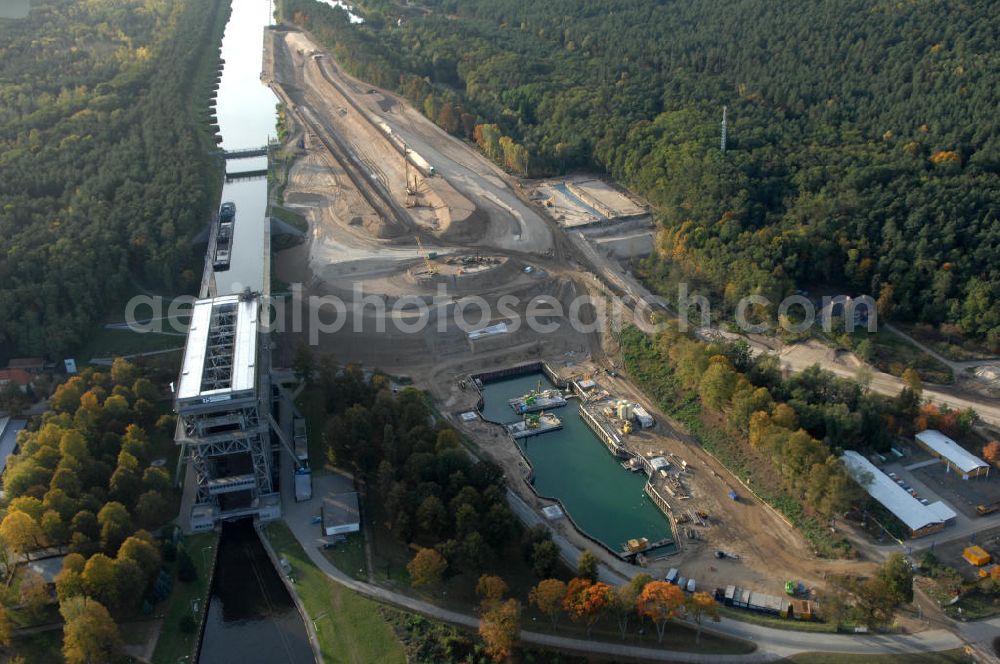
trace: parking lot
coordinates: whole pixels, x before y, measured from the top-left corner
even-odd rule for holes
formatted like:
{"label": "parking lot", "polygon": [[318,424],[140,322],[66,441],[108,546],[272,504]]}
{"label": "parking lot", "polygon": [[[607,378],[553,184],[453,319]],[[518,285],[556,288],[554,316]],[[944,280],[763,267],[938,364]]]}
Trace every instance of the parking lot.
{"label": "parking lot", "polygon": [[948,472],[943,462],[914,469],[911,473],[915,479],[934,491],[955,510],[971,518],[977,518],[976,505],[993,503],[1000,500],[1000,473],[992,473],[987,477],[972,478],[963,480],[961,475],[954,472]]}

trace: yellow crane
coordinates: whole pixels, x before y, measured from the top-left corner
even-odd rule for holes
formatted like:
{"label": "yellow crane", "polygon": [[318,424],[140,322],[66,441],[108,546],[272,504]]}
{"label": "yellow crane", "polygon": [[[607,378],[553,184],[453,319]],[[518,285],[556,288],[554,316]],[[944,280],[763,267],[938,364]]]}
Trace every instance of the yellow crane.
{"label": "yellow crane", "polygon": [[420,255],[423,257],[428,273],[435,276],[438,272],[436,268],[431,261],[429,256],[424,247],[419,236],[415,235],[416,240]]}

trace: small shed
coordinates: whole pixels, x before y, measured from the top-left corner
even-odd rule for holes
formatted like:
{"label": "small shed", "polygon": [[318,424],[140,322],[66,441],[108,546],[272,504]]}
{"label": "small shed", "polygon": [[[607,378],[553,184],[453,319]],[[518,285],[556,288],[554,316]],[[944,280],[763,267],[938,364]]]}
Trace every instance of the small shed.
{"label": "small shed", "polygon": [[665,457],[659,456],[649,460],[649,464],[653,473],[654,472],[664,469],[670,468],[670,463]]}
{"label": "small shed", "polygon": [[650,428],[654,426],[655,422],[654,418],[639,404],[633,404],[632,413],[642,428]]}
{"label": "small shed", "polygon": [[324,533],[327,536],[356,532],[360,531],[360,512],[357,492],[347,492],[328,496],[324,499],[322,509],[322,525]]}

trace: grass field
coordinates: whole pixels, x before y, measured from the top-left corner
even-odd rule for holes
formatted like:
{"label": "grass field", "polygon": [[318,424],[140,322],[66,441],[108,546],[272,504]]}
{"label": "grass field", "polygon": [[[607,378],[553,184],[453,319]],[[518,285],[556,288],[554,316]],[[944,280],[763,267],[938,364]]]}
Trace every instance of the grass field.
{"label": "grass field", "polygon": [[368,577],[367,563],[364,548],[364,541],[362,535],[358,533],[352,533],[347,535],[346,541],[337,544],[335,548],[322,551],[334,566],[358,580],[367,581]]}
{"label": "grass field", "polygon": [[784,661],[800,664],[971,664],[975,661],[961,649],[956,649],[934,653],[871,655],[858,655],[815,653],[801,653]]}
{"label": "grass field", "polygon": [[856,348],[866,338],[872,345],[871,363],[879,369],[892,375],[899,377],[909,367],[915,368],[924,382],[940,384],[952,384],[955,379],[951,369],[932,356],[921,350],[902,337],[886,329],[870,334],[865,331],[856,331],[853,336]]}
{"label": "grass field", "polygon": [[207,546],[216,547],[218,543],[218,535],[213,532],[186,537],[183,541],[198,571],[198,577],[194,582],[184,583],[177,580],[176,573],[176,562],[166,563],[174,579],[174,586],[170,595],[163,604],[155,606],[155,613],[164,615],[164,624],[152,658],[153,664],[174,664],[182,658],[191,654],[196,634],[184,634],[179,627],[182,617],[186,614],[190,614],[193,600],[199,599],[201,603],[208,601],[208,566],[212,559],[209,551],[202,552]]}
{"label": "grass field", "polygon": [[290,563],[296,580],[296,589],[309,615],[313,618],[324,662],[328,664],[343,662],[377,662],[381,664],[406,663],[404,648],[379,610],[379,605],[332,581],[313,564],[284,522],[273,522],[263,530],[275,551]]}
{"label": "grass field", "polygon": [[82,364],[94,358],[102,358],[131,355],[171,349],[177,349],[178,357],[185,343],[185,337],[181,336],[154,333],[140,333],[125,329],[109,329],[102,326],[89,335],[87,342],[76,354]]}

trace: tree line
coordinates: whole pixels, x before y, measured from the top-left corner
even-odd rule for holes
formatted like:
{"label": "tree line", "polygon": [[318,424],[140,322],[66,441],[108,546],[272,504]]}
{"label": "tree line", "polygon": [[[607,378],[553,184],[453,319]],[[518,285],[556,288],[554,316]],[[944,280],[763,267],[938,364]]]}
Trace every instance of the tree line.
{"label": "tree line", "polygon": [[0,21],[0,238],[0,357],[18,354],[60,357],[75,348],[110,307],[141,284],[174,292],[197,286],[197,262],[190,238],[209,219],[221,167],[206,152],[215,146],[209,132],[207,110],[215,52],[228,11],[226,3],[183,0],[131,0],[113,3],[44,0],[33,2],[29,19]]}
{"label": "tree line", "polygon": [[[886,315],[934,325],[956,324],[962,333],[1000,348],[1000,221],[1000,120],[995,112],[1000,66],[990,1],[891,5],[865,0],[804,6],[790,1],[740,0],[721,8],[710,0],[668,4],[649,0],[560,0],[535,4],[511,0],[427,0],[408,10],[388,0],[364,2],[365,24],[350,24],[344,11],[310,0],[281,0],[285,18],[310,30],[353,75],[401,93],[447,131],[476,141],[486,154],[519,175],[546,175],[580,169],[602,169],[652,202],[663,230],[657,253],[645,264],[644,277],[654,284],[697,282],[728,307],[749,293],[762,293],[776,303],[798,287],[832,288],[883,299]],[[722,106],[729,107],[727,151],[719,149]]]}
{"label": "tree line", "polygon": [[868,500],[838,458],[848,448],[864,453],[887,452],[897,437],[910,437],[918,430],[936,427],[955,437],[967,436],[978,417],[972,410],[952,411],[921,404],[921,386],[915,372],[909,370],[904,378],[909,382],[897,397],[888,397],[870,392],[862,382],[837,377],[817,366],[784,378],[777,358],[767,353],[753,357],[746,342],[702,342],[680,332],[671,324],[653,338],[630,326],[620,335],[626,371],[664,410],[679,419],[737,476],[748,479],[756,491],[797,524],[824,554],[851,555],[852,549],[844,538],[833,539],[822,523]]}

